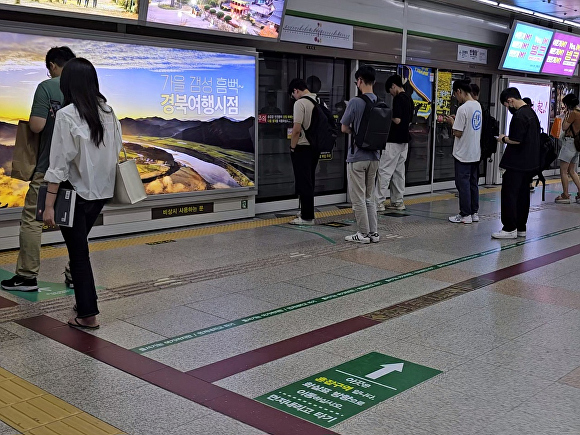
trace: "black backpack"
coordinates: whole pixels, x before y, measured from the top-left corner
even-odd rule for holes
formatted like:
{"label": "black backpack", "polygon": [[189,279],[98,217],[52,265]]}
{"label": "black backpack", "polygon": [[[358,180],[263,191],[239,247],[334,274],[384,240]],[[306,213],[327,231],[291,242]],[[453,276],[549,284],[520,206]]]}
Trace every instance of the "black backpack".
{"label": "black backpack", "polygon": [[481,149],[481,160],[486,161],[484,160],[490,159],[492,155],[496,153],[498,145],[496,137],[499,135],[499,122],[491,115],[489,110],[484,110],[482,116],[482,122],[480,143]]}
{"label": "black backpack", "polygon": [[300,99],[308,99],[314,106],[311,119],[310,127],[304,130],[306,138],[310,144],[319,153],[331,152],[335,146],[339,131],[338,124],[336,120],[326,105],[317,98],[315,99],[308,96],[304,96]]}
{"label": "black backpack", "polygon": [[392,109],[384,102],[377,99],[374,103],[368,96],[364,95],[358,96],[365,101],[366,105],[360,124],[359,129],[353,137],[354,139],[351,145],[351,152],[354,153],[354,144],[361,149],[372,151],[385,150],[391,125],[392,113]]}
{"label": "black backpack", "polygon": [[540,158],[539,160],[540,164],[539,169],[537,174],[538,178],[536,181],[535,186],[537,187],[540,182],[542,183],[542,201],[545,201],[545,178],[542,173],[543,170],[548,170],[553,162],[557,157],[556,149],[554,139],[549,135],[545,133],[542,128],[540,135]]}

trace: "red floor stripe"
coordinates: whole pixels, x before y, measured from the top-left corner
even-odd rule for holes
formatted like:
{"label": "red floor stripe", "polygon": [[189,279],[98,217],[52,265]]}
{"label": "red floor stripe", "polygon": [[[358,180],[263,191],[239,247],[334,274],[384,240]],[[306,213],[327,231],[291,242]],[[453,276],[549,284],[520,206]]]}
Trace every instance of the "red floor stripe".
{"label": "red floor stripe", "polygon": [[273,435],[338,435],[337,433],[311,423],[210,383],[191,375],[187,374],[82,331],[71,327],[55,319],[44,315],[15,321],[15,322],[78,351],[175,394]]}
{"label": "red floor stripe", "polygon": [[8,308],[19,305],[19,304],[11,300],[7,299],[3,297],[0,297],[0,309],[4,308]]}
{"label": "red floor stripe", "polygon": [[188,374],[209,382],[213,382],[267,363],[319,345],[378,324],[377,321],[362,317],[356,317],[318,329],[254,350],[187,372]]}
{"label": "red floor stripe", "polygon": [[[380,322],[361,317],[355,317],[299,336],[263,347],[189,371],[187,373],[210,382],[214,382],[258,366],[329,341],[369,327]],[[580,254],[580,244],[548,254],[477,277],[487,279],[497,282],[538,268],[575,255]],[[332,338],[321,339],[320,335],[323,330],[328,333],[334,334]],[[361,319],[371,323],[365,324]],[[334,328],[339,328],[335,332]]]}

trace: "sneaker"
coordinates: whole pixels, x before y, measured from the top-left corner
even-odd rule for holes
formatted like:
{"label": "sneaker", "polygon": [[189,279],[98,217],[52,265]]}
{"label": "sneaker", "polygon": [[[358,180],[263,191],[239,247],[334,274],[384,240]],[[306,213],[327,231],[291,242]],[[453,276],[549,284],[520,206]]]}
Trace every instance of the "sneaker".
{"label": "sneaker", "polygon": [[371,239],[368,237],[359,232],[355,233],[357,234],[347,236],[345,237],[345,241],[367,244],[371,243]]}
{"label": "sneaker", "polygon": [[13,291],[17,291],[30,292],[38,290],[37,279],[35,278],[27,278],[19,275],[15,275],[10,279],[1,281],[0,284],[3,289]]}
{"label": "sneaker", "polygon": [[526,237],[526,231],[517,231],[517,237]]}
{"label": "sneaker", "polygon": [[302,217],[298,217],[293,220],[289,222],[287,222],[291,225],[306,225],[311,226],[315,225],[315,223],[314,219],[310,220],[300,218]]}
{"label": "sneaker", "polygon": [[70,289],[74,289],[74,284],[72,278],[72,276],[70,270],[67,265],[67,267],[65,267],[65,271],[63,273],[65,277],[64,282],[65,282],[65,286]]}
{"label": "sneaker", "polygon": [[449,221],[453,223],[460,223],[469,224],[473,222],[472,217],[473,216],[467,215],[468,216],[463,216],[459,214],[457,214],[457,215],[449,217]]}
{"label": "sneaker", "polygon": [[385,211],[385,207],[384,203],[380,203],[379,205],[378,203],[376,207],[377,211],[377,212],[381,212]]}
{"label": "sneaker", "polygon": [[370,239],[371,243],[378,243],[380,240],[380,235],[376,232],[372,233],[368,233],[367,236]]}
{"label": "sneaker", "polygon": [[472,221],[473,222],[479,222],[480,220],[478,213],[475,213],[471,215]]}
{"label": "sneaker", "polygon": [[495,239],[513,239],[517,238],[517,232],[516,230],[512,231],[506,231],[502,230],[498,232],[496,232],[491,234],[491,237]]}
{"label": "sneaker", "polygon": [[399,210],[401,211],[406,209],[406,208],[403,202],[398,202],[396,203],[389,203],[389,205],[385,205],[386,209],[395,210]]}

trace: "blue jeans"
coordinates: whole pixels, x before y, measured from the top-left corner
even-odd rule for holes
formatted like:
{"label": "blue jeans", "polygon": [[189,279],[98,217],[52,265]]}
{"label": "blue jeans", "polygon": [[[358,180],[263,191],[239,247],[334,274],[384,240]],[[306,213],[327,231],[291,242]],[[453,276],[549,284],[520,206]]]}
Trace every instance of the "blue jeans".
{"label": "blue jeans", "polygon": [[479,206],[478,177],[479,162],[471,162],[467,163],[461,162],[455,159],[455,183],[459,193],[459,198],[460,212],[461,216],[468,216],[478,212]]}

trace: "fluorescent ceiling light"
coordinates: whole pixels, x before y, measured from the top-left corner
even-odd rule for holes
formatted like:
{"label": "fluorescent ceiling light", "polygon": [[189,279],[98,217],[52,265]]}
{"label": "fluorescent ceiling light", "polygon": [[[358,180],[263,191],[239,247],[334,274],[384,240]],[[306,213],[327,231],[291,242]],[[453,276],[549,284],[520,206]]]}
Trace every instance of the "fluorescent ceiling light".
{"label": "fluorescent ceiling light", "polygon": [[580,23],[570,21],[566,20],[565,19],[564,23],[572,26],[579,27],[580,27]]}
{"label": "fluorescent ceiling light", "polygon": [[475,0],[478,2],[486,4],[493,6],[498,6],[498,2],[497,1],[485,0]]}
{"label": "fluorescent ceiling light", "polygon": [[502,8],[518,12],[532,15],[533,13],[533,11],[523,8],[506,4],[499,3],[499,7]]}
{"label": "fluorescent ceiling light", "polygon": [[561,23],[565,20],[556,17],[544,14],[538,12],[534,12],[534,16]]}

